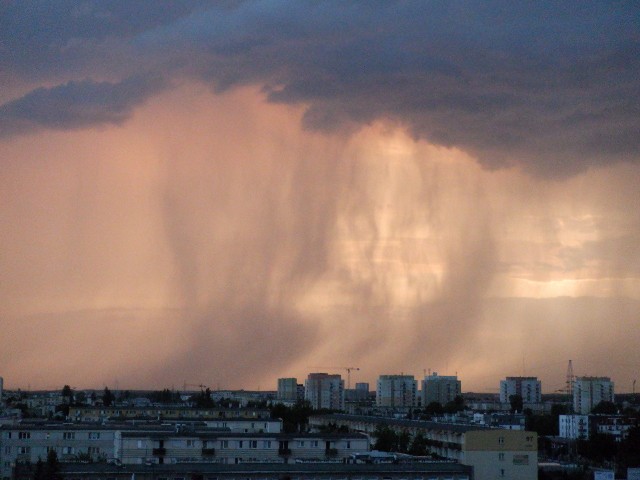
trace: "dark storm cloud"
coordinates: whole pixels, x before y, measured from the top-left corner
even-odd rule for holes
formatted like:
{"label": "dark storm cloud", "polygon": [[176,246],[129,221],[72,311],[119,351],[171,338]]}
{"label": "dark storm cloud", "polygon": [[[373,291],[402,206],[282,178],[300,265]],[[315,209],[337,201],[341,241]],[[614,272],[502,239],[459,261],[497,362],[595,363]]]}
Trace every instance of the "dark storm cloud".
{"label": "dark storm cloud", "polygon": [[31,79],[59,75],[61,59],[86,76],[93,72],[120,71],[132,76],[141,65],[178,76],[193,76],[211,83],[216,90],[249,83],[262,85],[271,101],[308,105],[304,121],[307,128],[333,130],[359,126],[380,118],[404,123],[414,136],[441,145],[460,147],[478,156],[483,164],[492,167],[521,163],[528,170],[548,176],[566,176],[591,166],[621,161],[637,162],[640,145],[640,7],[634,3],[570,2],[533,2],[515,5],[510,2],[254,2],[204,4],[181,2],[166,10],[153,3],[108,2],[104,3],[69,2],[50,7],[46,4],[15,4],[3,18],[4,68],[12,68]]}
{"label": "dark storm cloud", "polygon": [[20,133],[26,133],[46,128],[51,129],[64,130],[100,124],[118,124],[128,118],[133,108],[163,88],[166,84],[161,78],[137,77],[127,79],[119,83],[95,82],[90,80],[73,81],[51,88],[39,88],[18,99],[0,106],[0,138]]}

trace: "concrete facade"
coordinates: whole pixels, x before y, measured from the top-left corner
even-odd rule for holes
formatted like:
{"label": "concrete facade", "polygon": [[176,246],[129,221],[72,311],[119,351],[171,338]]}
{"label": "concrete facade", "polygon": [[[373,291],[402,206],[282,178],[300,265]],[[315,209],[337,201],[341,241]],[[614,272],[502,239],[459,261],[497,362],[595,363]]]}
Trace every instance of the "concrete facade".
{"label": "concrete facade", "polygon": [[614,402],[614,384],[609,377],[590,377],[585,376],[576,378],[573,384],[573,403],[574,411],[579,414],[589,414],[597,404],[603,401]]}
{"label": "concrete facade", "polygon": [[506,379],[500,382],[500,403],[509,403],[511,395],[519,395],[523,398],[523,403],[528,404],[537,403],[541,403],[542,399],[541,394],[541,382],[535,377],[506,377]]}
{"label": "concrete facade", "polygon": [[322,409],[343,410],[345,405],[344,382],[339,374],[319,373],[310,373],[305,383],[305,399],[309,401],[314,409]]}
{"label": "concrete facade", "polygon": [[430,376],[425,377],[422,383],[422,406],[425,407],[433,402],[437,402],[443,405],[454,400],[456,396],[461,394],[461,381],[457,379],[457,376],[440,376],[435,372]]}
{"label": "concrete facade", "polygon": [[376,406],[380,407],[403,408],[408,408],[416,406],[417,382],[413,376],[405,375],[381,375],[377,381],[376,398]]}

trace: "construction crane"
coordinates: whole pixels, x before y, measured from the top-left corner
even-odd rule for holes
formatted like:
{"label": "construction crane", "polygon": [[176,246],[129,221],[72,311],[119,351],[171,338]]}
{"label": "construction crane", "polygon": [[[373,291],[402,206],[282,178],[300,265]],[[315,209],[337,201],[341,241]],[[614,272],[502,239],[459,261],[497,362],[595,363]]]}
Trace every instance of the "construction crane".
{"label": "construction crane", "polygon": [[314,369],[336,370],[346,370],[347,372],[347,389],[351,389],[351,371],[358,371],[361,369],[358,367],[308,367]]}
{"label": "construction crane", "polygon": [[206,390],[207,386],[202,384],[189,384],[185,381],[183,384],[183,392],[185,392],[187,391],[187,387],[199,387],[202,391]]}

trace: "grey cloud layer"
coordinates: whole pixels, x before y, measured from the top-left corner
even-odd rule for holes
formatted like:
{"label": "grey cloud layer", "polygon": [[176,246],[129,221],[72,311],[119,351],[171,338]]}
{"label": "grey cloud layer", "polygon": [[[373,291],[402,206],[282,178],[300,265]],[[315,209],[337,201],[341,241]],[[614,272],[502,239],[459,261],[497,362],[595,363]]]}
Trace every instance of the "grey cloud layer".
{"label": "grey cloud layer", "polygon": [[[7,49],[2,68],[11,69],[11,78],[41,81],[61,78],[61,64],[76,76],[70,80],[119,75],[123,78],[138,75],[141,68],[176,77],[186,76],[208,82],[217,90],[248,83],[262,85],[270,101],[308,105],[304,121],[308,128],[328,130],[349,128],[384,118],[404,123],[415,136],[443,145],[460,147],[478,156],[489,167],[518,163],[538,174],[564,177],[593,165],[622,161],[638,162],[640,135],[640,8],[635,4],[606,4],[599,2],[540,2],[518,5],[502,2],[255,2],[200,3],[179,2],[166,11],[153,3],[110,2],[97,4],[65,2],[46,8],[39,4],[15,4],[2,18],[2,45]],[[46,103],[60,90],[35,91],[2,107],[0,117],[5,133],[25,131],[12,123],[28,121],[43,109],[32,104],[36,100]],[[116,90],[105,105],[105,122],[112,122],[109,111],[123,103]],[[65,128],[81,127],[82,121],[69,123]],[[93,125],[100,116],[95,114],[85,124]],[[128,95],[126,103],[132,107],[135,99]],[[131,108],[119,110],[125,116]]]}
{"label": "grey cloud layer", "polygon": [[90,80],[73,81],[51,88],[39,88],[18,99],[0,106],[0,137],[39,130],[44,128],[62,130],[102,124],[119,124],[128,118],[133,108],[165,86],[165,82],[160,78],[134,77],[118,83],[96,82]]}

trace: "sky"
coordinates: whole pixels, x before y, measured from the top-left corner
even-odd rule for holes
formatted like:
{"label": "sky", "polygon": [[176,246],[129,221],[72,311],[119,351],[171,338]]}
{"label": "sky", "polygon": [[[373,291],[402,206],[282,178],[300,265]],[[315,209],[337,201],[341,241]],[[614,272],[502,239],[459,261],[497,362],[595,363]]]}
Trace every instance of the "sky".
{"label": "sky", "polygon": [[458,374],[464,391],[496,392],[504,376],[535,375],[548,393],[564,389],[568,360],[577,375],[610,375],[618,392],[630,392],[640,370],[640,6],[636,2],[376,1],[59,1],[0,2],[0,336],[0,372],[7,388],[182,388],[184,383],[227,389],[275,389],[277,377],[305,378],[312,371],[351,372],[351,382],[374,382],[379,374]]}

